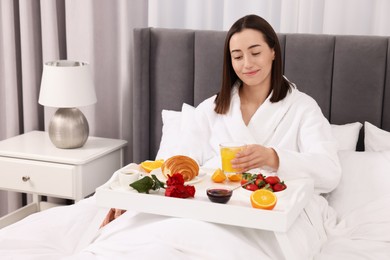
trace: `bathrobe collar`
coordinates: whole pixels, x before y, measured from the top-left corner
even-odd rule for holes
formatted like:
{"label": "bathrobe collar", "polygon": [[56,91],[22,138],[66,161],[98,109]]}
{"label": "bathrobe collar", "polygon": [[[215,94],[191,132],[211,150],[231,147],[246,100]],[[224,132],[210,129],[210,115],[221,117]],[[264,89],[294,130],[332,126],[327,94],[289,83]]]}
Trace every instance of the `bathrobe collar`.
{"label": "bathrobe collar", "polygon": [[241,105],[239,94],[239,90],[240,82],[236,82],[233,87],[230,108],[228,112],[224,118],[224,122],[233,140],[247,143],[248,144],[254,143],[266,145],[269,138],[273,133],[291,106],[293,98],[295,92],[295,88],[292,88],[292,92],[289,92],[285,98],[279,102],[273,103],[270,102],[271,93],[264,102],[257,110],[252,117],[248,125],[246,125],[243,119],[240,107]]}

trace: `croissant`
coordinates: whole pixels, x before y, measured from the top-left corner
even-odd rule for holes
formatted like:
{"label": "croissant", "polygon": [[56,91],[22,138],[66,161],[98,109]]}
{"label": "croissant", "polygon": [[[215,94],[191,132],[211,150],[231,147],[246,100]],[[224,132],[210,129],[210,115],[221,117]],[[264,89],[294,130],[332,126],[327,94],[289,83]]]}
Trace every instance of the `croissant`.
{"label": "croissant", "polygon": [[197,162],[193,159],[187,156],[180,155],[176,155],[176,156],[171,157],[166,160],[161,167],[163,175],[167,178],[173,174],[178,173],[182,174],[183,176],[184,181],[189,181],[193,179],[198,175],[199,171],[199,166]]}

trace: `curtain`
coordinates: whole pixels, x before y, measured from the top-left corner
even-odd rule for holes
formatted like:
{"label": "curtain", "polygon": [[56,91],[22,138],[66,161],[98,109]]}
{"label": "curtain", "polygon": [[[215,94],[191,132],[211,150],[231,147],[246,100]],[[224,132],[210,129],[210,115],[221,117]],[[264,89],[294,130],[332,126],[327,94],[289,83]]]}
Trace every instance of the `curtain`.
{"label": "curtain", "polygon": [[[38,102],[41,74],[44,62],[60,59],[80,60],[89,62],[92,68],[98,100],[95,105],[81,108],[89,123],[90,135],[103,137],[124,139],[128,141],[128,147],[125,157],[125,162],[132,162],[132,134],[133,130],[131,105],[132,91],[131,81],[132,75],[132,29],[136,27],[154,27],[223,30],[228,30],[233,22],[244,15],[252,13],[260,15],[270,22],[277,32],[294,33],[390,35],[390,16],[386,15],[390,7],[390,1],[385,0],[194,0],[29,0],[0,0],[0,140],[33,130],[45,130],[55,109],[40,106]],[[19,193],[1,191],[0,196],[0,216],[18,208],[23,204],[22,197]]]}
{"label": "curtain", "polygon": [[390,35],[390,17],[387,13],[390,8],[390,1],[386,0],[247,0],[243,1],[233,0],[149,0],[149,6],[148,11],[149,15],[148,22],[149,26],[155,27],[176,28],[222,30],[228,30],[234,21],[247,14],[256,14],[262,16],[274,27],[275,31],[283,33],[305,33],[328,34],[371,35]]}
{"label": "curtain", "polygon": [[[0,141],[32,130],[45,130],[56,109],[44,107],[38,104],[39,92],[43,63],[48,61],[61,59],[80,60],[90,63],[92,68],[98,102],[94,105],[80,108],[85,115],[89,123],[91,136],[125,139],[129,142],[128,147],[131,147],[132,126],[131,107],[129,101],[131,97],[131,89],[130,85],[131,71],[132,28],[147,26],[147,1],[141,0],[80,0],[0,0]],[[0,216],[19,208],[22,204],[22,195],[18,193],[0,191]],[[126,162],[131,160],[132,152],[130,148],[126,152]]]}

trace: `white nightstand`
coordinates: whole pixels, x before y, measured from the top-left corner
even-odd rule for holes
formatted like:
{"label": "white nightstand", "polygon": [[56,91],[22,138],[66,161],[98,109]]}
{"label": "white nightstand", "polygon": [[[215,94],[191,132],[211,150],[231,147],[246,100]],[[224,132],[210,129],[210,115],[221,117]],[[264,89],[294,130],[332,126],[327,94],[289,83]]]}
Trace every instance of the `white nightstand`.
{"label": "white nightstand", "polygon": [[74,149],[60,149],[55,147],[51,142],[47,132],[37,131],[34,131],[1,141],[0,142],[0,190],[14,191],[33,194],[33,203],[26,206],[1,218],[0,219],[0,228],[15,222],[32,213],[39,211],[44,207],[45,202],[40,201],[42,195],[53,197],[70,199],[77,201],[95,192],[95,189],[106,182],[118,168],[123,167],[123,148],[127,145],[127,141],[123,140],[112,139],[93,137],[89,137],[86,143],[82,148]]}

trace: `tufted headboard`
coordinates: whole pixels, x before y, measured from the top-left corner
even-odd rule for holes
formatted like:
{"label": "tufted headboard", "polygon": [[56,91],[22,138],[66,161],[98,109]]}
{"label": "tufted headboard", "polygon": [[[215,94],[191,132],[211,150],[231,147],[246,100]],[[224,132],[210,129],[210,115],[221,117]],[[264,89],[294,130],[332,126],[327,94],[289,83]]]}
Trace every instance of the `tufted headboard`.
{"label": "tufted headboard", "polygon": [[[334,124],[341,124],[367,121],[386,130],[390,131],[390,37],[367,36],[316,35],[310,34],[279,34],[284,64],[284,73],[288,79],[296,84],[299,89],[316,99],[326,117]],[[133,99],[133,123],[142,127],[135,127],[133,135],[133,154],[135,162],[154,158],[158,150],[162,133],[161,110],[166,109],[180,111],[183,103],[195,105],[219,91],[222,74],[223,49],[226,32],[220,31],[149,28],[139,28],[134,30]],[[362,132],[357,150],[364,150]]]}

